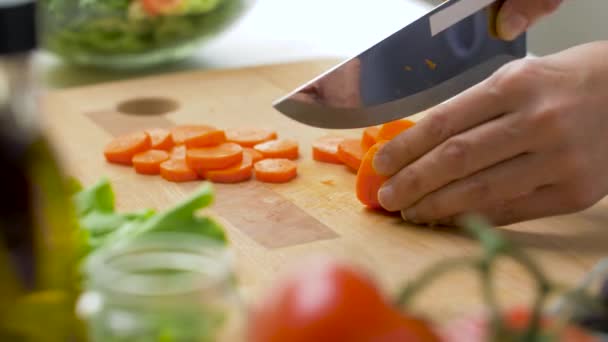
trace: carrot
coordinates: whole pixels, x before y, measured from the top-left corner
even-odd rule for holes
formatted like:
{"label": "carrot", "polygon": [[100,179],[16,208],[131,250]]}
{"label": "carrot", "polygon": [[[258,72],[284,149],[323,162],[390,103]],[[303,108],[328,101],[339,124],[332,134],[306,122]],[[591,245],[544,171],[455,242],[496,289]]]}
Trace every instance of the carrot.
{"label": "carrot", "polygon": [[187,150],[186,155],[186,161],[189,167],[198,172],[205,170],[213,170],[229,168],[230,167],[241,162],[243,157],[243,151],[240,145],[233,143],[224,143],[218,146],[192,149]]}
{"label": "carrot", "polygon": [[379,140],[391,140],[393,139],[404,131],[410,128],[416,124],[412,121],[404,119],[402,120],[398,120],[386,123],[382,126],[378,134]]}
{"label": "carrot", "polygon": [[238,144],[244,147],[253,147],[258,144],[268,141],[272,140],[277,139],[277,135],[275,131],[269,129],[248,127],[242,127],[240,128],[235,128],[226,130],[226,137],[228,142],[233,142]]}
{"label": "carrot", "polygon": [[131,165],[133,156],[141,152],[147,151],[151,146],[151,138],[146,132],[137,132],[117,137],[104,147],[104,156],[108,162],[127,165]]}
{"label": "carrot", "polygon": [[216,146],[226,141],[225,132],[222,130],[215,129],[207,131],[202,131],[197,134],[193,134],[185,139],[185,145],[189,148],[207,147]]}
{"label": "carrot", "polygon": [[204,125],[179,125],[171,128],[171,134],[173,141],[175,145],[184,145],[187,139],[198,135],[202,133],[206,133],[207,132],[216,130],[216,128],[212,126]]}
{"label": "carrot", "polygon": [[135,155],[132,160],[133,167],[137,173],[149,175],[156,175],[160,173],[160,167],[161,163],[169,159],[169,153],[165,151],[152,149]]}
{"label": "carrot", "polygon": [[266,158],[293,159],[297,159],[299,155],[299,149],[298,144],[296,141],[288,139],[278,139],[259,144],[254,147],[260,153]]}
{"label": "carrot", "polygon": [[243,148],[243,152],[244,154],[246,153],[251,155],[252,161],[254,164],[264,159],[264,156],[259,152],[252,148]]}
{"label": "carrot", "polygon": [[369,127],[365,129],[362,136],[361,145],[364,151],[366,151],[374,145],[379,141],[378,136],[379,131],[380,133],[380,127],[376,126],[372,126],[374,127]]}
{"label": "carrot", "polygon": [[338,156],[338,145],[345,140],[343,137],[333,136],[325,136],[320,138],[313,142],[312,149],[313,159],[320,162],[330,163],[337,164],[342,164],[342,162]]}
{"label": "carrot", "polygon": [[185,159],[169,159],[160,164],[160,173],[161,177],[169,181],[174,182],[184,182],[193,181],[198,179],[198,174],[187,165]]}
{"label": "carrot", "polygon": [[338,145],[338,156],[341,161],[350,168],[355,171],[359,170],[360,165],[365,153],[363,149],[361,141],[357,139],[346,139]]}
{"label": "carrot", "polygon": [[296,163],[288,159],[266,159],[259,162],[254,165],[256,179],[263,182],[272,183],[282,183],[289,182],[297,176],[297,167]]}
{"label": "carrot", "polygon": [[150,136],[151,140],[151,148],[157,150],[162,150],[169,151],[173,146],[173,140],[169,131],[165,129],[157,128],[153,129],[149,129],[145,132]]}
{"label": "carrot", "polygon": [[177,145],[179,146],[174,146],[171,151],[170,156],[171,159],[184,159],[185,161],[186,155],[186,150],[187,150],[185,145]]}
{"label": "carrot", "polygon": [[227,169],[217,170],[202,171],[202,176],[208,180],[213,182],[220,183],[237,183],[249,180],[252,176],[253,163],[251,154],[245,152],[243,155],[242,161],[236,165],[228,168]]}
{"label": "carrot", "polygon": [[373,168],[373,160],[376,154],[385,142],[380,142],[371,147],[367,152],[364,157],[359,168],[356,180],[356,193],[359,200],[368,207],[374,209],[379,209],[381,206],[378,200],[378,192],[381,187],[388,178],[377,174]]}

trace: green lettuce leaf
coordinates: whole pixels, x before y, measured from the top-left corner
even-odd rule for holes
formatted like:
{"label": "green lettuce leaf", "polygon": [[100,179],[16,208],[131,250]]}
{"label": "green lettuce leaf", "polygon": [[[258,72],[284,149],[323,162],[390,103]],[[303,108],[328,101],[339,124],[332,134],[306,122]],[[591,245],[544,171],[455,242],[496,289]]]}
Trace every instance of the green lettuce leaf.
{"label": "green lettuce leaf", "polygon": [[74,195],[74,207],[75,205],[77,215],[82,217],[92,212],[99,212],[110,213],[114,212],[114,194],[111,186],[108,180],[104,178],[97,183],[90,187],[80,191]]}
{"label": "green lettuce leaf", "polygon": [[201,235],[222,242],[227,242],[226,236],[222,227],[215,221],[208,217],[199,217],[195,215],[198,210],[208,206],[214,201],[213,189],[210,183],[205,183],[187,199],[178,204],[174,207],[163,212],[155,214],[140,224],[127,226],[122,229],[117,230],[108,237],[108,241],[117,241],[147,233],[154,232],[184,232]]}
{"label": "green lettuce leaf", "polygon": [[158,213],[150,209],[146,209],[129,213],[119,213],[115,211],[115,197],[110,182],[104,178],[92,186],[81,190],[74,194],[73,201],[77,212],[81,238],[84,242],[83,255],[89,253],[103,246],[153,232],[179,232],[200,235],[225,244],[227,240],[223,227],[212,218],[196,215],[197,211],[210,205],[214,200],[213,189],[210,183],[206,183],[186,199],[173,207]]}

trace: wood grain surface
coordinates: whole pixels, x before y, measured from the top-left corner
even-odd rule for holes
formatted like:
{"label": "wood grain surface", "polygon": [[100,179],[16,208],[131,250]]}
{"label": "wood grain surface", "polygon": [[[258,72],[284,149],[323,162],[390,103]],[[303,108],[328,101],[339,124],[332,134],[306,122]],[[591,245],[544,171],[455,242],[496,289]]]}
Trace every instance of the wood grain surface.
{"label": "wood grain surface", "polygon": [[[479,251],[476,242],[456,231],[432,229],[405,224],[396,217],[365,211],[354,195],[355,175],[343,167],[318,163],[311,160],[311,141],[330,132],[302,125],[283,116],[271,107],[272,101],[332,65],[335,61],[311,61],[299,63],[232,70],[191,72],[63,90],[48,94],[44,100],[45,125],[68,171],[89,186],[103,176],[111,178],[117,197],[117,205],[120,210],[167,207],[182,199],[200,184],[172,184],[158,177],[137,175],[129,168],[106,164],[101,150],[113,136],[134,130],[190,123],[209,124],[224,128],[250,125],[275,128],[280,136],[298,139],[302,154],[299,162],[299,177],[291,183],[280,185],[263,184],[255,181],[237,185],[217,185],[217,200],[211,210],[226,226],[237,258],[237,269],[242,290],[249,301],[257,301],[281,273],[292,268],[293,263],[305,256],[316,254],[330,255],[359,265],[374,275],[387,291],[394,291],[432,263],[449,257],[467,255]],[[502,228],[504,233],[532,253],[555,281],[573,284],[608,251],[608,211],[604,202],[580,214],[534,221]],[[467,273],[456,273],[431,288],[417,303],[417,307],[437,317],[454,316],[481,305],[476,279]],[[531,290],[526,274],[512,263],[506,263],[497,271],[497,286],[504,304],[516,304],[530,299]],[[178,108],[163,115],[136,115],[120,113],[117,108],[126,101],[149,98],[166,99],[176,102]],[[350,130],[339,133],[356,137],[361,131]]]}

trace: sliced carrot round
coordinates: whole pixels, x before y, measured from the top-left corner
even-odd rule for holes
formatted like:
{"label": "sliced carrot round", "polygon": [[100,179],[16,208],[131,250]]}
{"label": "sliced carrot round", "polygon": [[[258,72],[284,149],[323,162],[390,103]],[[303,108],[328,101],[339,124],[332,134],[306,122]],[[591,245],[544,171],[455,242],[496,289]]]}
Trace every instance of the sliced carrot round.
{"label": "sliced carrot round", "polygon": [[406,130],[414,126],[415,122],[405,119],[402,120],[398,120],[387,123],[382,126],[378,134],[378,140],[391,140]]}
{"label": "sliced carrot round", "polygon": [[177,145],[179,146],[174,146],[171,151],[170,156],[171,159],[184,159],[185,161],[186,155],[186,150],[187,150],[185,145]]}
{"label": "sliced carrot round", "polygon": [[388,178],[377,174],[373,167],[373,160],[377,152],[383,146],[385,142],[380,142],[370,148],[365,155],[359,168],[356,180],[356,194],[361,203],[372,209],[380,209],[381,206],[378,200],[378,193],[383,184],[388,180]]}
{"label": "sliced carrot round", "polygon": [[149,135],[144,132],[137,132],[117,137],[104,147],[104,156],[108,162],[128,165],[132,165],[132,159],[134,155],[148,150],[151,146],[151,140]]}
{"label": "sliced carrot round", "polygon": [[254,148],[264,156],[264,158],[294,159],[297,159],[299,155],[299,149],[298,144],[296,141],[289,139],[279,139],[277,140],[273,140],[256,145]]}
{"label": "sliced carrot round", "polygon": [[170,151],[174,144],[173,140],[169,131],[165,129],[159,128],[149,129],[145,132],[150,136],[151,140],[151,149]]}
{"label": "sliced carrot round", "polygon": [[187,139],[200,135],[200,134],[216,130],[216,128],[212,126],[204,125],[179,125],[171,128],[171,134],[173,141],[175,145],[180,145],[185,144]]}
{"label": "sliced carrot round", "polygon": [[338,156],[341,161],[350,168],[355,171],[359,170],[360,165],[365,153],[363,149],[361,141],[357,139],[346,139],[340,143],[338,147]]}
{"label": "sliced carrot round", "polygon": [[189,149],[186,153],[186,161],[189,166],[198,172],[206,170],[211,170],[224,169],[235,165],[241,162],[243,157],[243,151],[240,145],[233,143],[224,143],[220,145],[212,147]]}
{"label": "sliced carrot round", "polygon": [[365,129],[362,136],[361,145],[364,151],[366,151],[374,145],[379,141],[378,135],[380,131],[380,127],[376,126],[372,126],[374,127],[369,127]]}
{"label": "sliced carrot round", "polygon": [[320,162],[330,163],[337,164],[342,164],[342,162],[338,156],[338,145],[345,140],[343,137],[331,136],[324,136],[314,141],[312,145],[312,149],[313,159]]}
{"label": "sliced carrot round", "polygon": [[235,128],[226,130],[226,137],[228,142],[233,142],[238,144],[244,147],[253,147],[258,144],[268,141],[272,140],[277,139],[277,133],[273,130],[263,128],[245,127]]}
{"label": "sliced carrot round", "polygon": [[274,183],[284,183],[293,180],[297,175],[297,165],[294,161],[287,159],[266,159],[259,162],[254,165],[256,179],[263,182]]}
{"label": "sliced carrot round", "polygon": [[169,159],[160,164],[160,173],[161,177],[169,181],[174,182],[186,182],[193,181],[198,179],[198,174],[187,165],[185,159]]}
{"label": "sliced carrot round", "polygon": [[216,146],[226,141],[225,131],[221,130],[215,129],[210,131],[202,132],[197,133],[199,134],[192,135],[185,140],[185,145],[189,148],[207,147]]}
{"label": "sliced carrot round", "polygon": [[251,155],[248,153],[244,153],[243,156],[242,161],[238,164],[229,168],[220,170],[216,170],[202,171],[202,177],[212,182],[221,183],[237,183],[249,180],[252,176],[253,163]]}
{"label": "sliced carrot round", "polygon": [[254,164],[264,159],[264,156],[259,152],[252,148],[243,148],[243,153],[245,154],[249,154],[251,157]]}
{"label": "sliced carrot round", "polygon": [[156,175],[160,173],[160,164],[165,161],[169,159],[169,153],[165,151],[161,150],[149,150],[144,152],[137,154],[133,157],[132,162],[134,168],[137,173],[151,175]]}

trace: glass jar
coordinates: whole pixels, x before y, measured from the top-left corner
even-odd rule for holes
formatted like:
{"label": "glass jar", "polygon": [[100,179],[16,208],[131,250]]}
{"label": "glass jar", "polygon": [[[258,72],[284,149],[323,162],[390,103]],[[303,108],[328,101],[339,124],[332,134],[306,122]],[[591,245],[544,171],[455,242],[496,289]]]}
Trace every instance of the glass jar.
{"label": "glass jar", "polygon": [[202,43],[215,36],[231,26],[251,8],[256,0],[41,0],[41,35],[43,46],[49,51],[73,64],[114,69],[138,69],[183,59],[193,54]]}
{"label": "glass jar", "polygon": [[231,254],[226,247],[202,237],[179,233],[152,233],[98,252],[90,257],[86,265],[86,273],[89,279],[85,292],[79,302],[78,311],[87,321],[91,341],[102,341],[106,342],[123,341],[135,342],[140,341],[243,341],[245,311],[236,290],[231,264]]}

